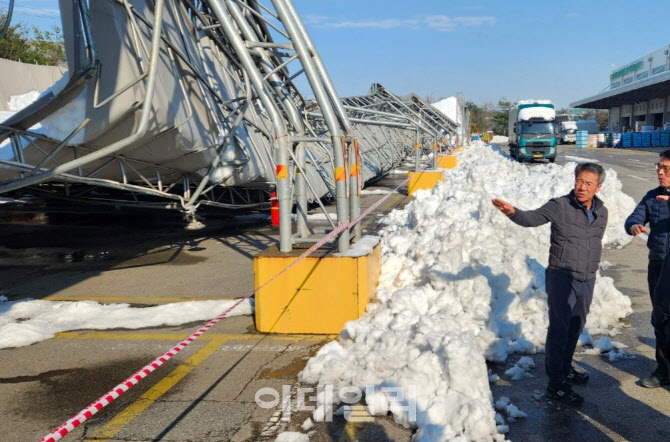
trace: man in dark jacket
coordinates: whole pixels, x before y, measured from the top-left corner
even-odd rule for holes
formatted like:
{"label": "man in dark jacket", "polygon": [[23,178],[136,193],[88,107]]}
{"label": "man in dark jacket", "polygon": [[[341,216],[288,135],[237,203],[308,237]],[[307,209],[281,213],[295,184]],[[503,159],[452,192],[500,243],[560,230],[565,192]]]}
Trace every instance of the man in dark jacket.
{"label": "man in dark jacket", "polygon": [[[659,323],[655,316],[660,314],[659,305],[655,300],[654,291],[670,245],[670,219],[668,205],[663,199],[668,195],[670,186],[670,149],[660,153],[660,160],[656,167],[659,186],[646,194],[626,221],[624,226],[627,233],[635,236],[642,233],[649,233],[647,244],[649,250],[648,277],[648,287],[652,303],[652,324]],[[649,388],[653,388],[670,384],[670,379],[668,375],[669,365],[666,357],[661,350],[665,343],[666,337],[662,328],[654,326],[654,332],[656,340],[656,357],[657,366],[650,376],[641,380],[640,385]],[[651,231],[644,227],[648,223]]]}
{"label": "man in dark jacket", "polygon": [[[657,314],[652,317],[652,324],[656,330],[663,334],[662,344],[660,346],[657,339],[657,355],[659,352],[666,362],[670,359],[670,253],[668,253],[665,260],[654,291],[654,300],[657,307]],[[670,367],[665,374],[670,379]]]}
{"label": "man in dark jacket", "polygon": [[599,267],[604,233],[607,225],[608,211],[595,195],[601,189],[605,176],[605,171],[600,165],[593,163],[581,163],[575,169],[575,188],[567,195],[552,199],[537,210],[522,211],[501,199],[493,199],[493,204],[514,222],[525,227],[533,227],[551,222],[551,241],[549,263],[545,273],[549,310],[549,324],[545,348],[545,369],[549,380],[547,391],[549,397],[573,405],[583,403],[583,397],[572,390],[570,384],[585,384],[589,379],[588,374],[577,372],[572,366],[572,358],[592,301],[596,273]]}

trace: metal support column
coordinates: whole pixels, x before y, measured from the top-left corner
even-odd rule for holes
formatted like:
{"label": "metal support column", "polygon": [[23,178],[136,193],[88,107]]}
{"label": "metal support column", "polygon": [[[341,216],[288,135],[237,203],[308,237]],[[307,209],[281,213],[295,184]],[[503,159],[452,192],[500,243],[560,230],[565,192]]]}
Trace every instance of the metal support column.
{"label": "metal support column", "polygon": [[229,15],[223,0],[213,0],[208,3],[220,24],[223,32],[239,58],[244,69],[248,74],[256,93],[272,122],[274,131],[274,155],[276,164],[277,196],[279,201],[280,229],[280,252],[288,252],[292,251],[291,229],[291,200],[288,165],[289,161],[289,136],[284,119],[270,98],[264,86],[263,77],[257,68],[236,27]]}
{"label": "metal support column", "polygon": [[[295,51],[299,58],[310,86],[320,107],[331,136],[333,144],[335,167],[337,220],[338,224],[349,222],[349,210],[347,198],[347,166],[345,159],[347,153],[341,142],[345,134],[341,126],[342,120],[338,121],[336,114],[324,83],[324,76],[315,63],[316,50],[310,47],[305,37],[304,27],[288,0],[272,0],[279,17],[293,43]],[[344,229],[338,239],[338,248],[340,252],[348,251],[350,238],[349,229]]]}
{"label": "metal support column", "polygon": [[415,133],[415,138],[414,136],[415,141],[414,145],[415,155],[415,172],[418,172],[420,167],[421,145],[419,138],[419,130],[420,129],[416,128]]}

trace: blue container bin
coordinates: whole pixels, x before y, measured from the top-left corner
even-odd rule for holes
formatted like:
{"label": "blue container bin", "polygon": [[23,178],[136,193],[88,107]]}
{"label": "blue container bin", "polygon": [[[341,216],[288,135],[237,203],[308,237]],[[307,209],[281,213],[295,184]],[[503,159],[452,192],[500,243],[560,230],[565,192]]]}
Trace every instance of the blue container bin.
{"label": "blue container bin", "polygon": [[666,132],[664,131],[660,133],[660,146],[666,147],[670,146],[670,132]]}
{"label": "blue container bin", "polygon": [[637,148],[642,147],[642,133],[640,132],[633,132],[632,135],[632,147]]}
{"label": "blue container bin", "polygon": [[651,135],[651,146],[656,147],[660,147],[661,145],[661,133],[659,132],[652,132]]}
{"label": "blue container bin", "polygon": [[652,133],[650,132],[644,132],[642,133],[641,134],[641,147],[651,147],[651,138]]}
{"label": "blue container bin", "polygon": [[586,148],[588,144],[588,131],[577,131],[576,134],[576,147],[579,148]]}
{"label": "blue container bin", "polygon": [[631,148],[632,146],[632,133],[622,133],[621,142],[623,148]]}

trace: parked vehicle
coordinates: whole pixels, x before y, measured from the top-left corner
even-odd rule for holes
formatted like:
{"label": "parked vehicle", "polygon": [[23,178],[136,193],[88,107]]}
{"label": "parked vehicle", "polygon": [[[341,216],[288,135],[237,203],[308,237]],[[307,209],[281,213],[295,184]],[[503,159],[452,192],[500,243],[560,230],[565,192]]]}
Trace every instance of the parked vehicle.
{"label": "parked vehicle", "polygon": [[556,144],[556,114],[554,106],[549,100],[521,100],[510,109],[509,120],[509,138],[510,154],[520,162],[526,160],[541,159],[545,158],[554,163],[557,153]]}
{"label": "parked vehicle", "polygon": [[576,134],[578,127],[575,121],[563,121],[557,125],[558,129],[558,139],[560,144],[573,143],[573,145],[576,141]]}
{"label": "parked vehicle", "polygon": [[599,129],[597,121],[593,119],[589,120],[579,120],[575,122],[577,126],[577,130],[582,131],[586,131],[590,134],[597,134],[599,131]]}

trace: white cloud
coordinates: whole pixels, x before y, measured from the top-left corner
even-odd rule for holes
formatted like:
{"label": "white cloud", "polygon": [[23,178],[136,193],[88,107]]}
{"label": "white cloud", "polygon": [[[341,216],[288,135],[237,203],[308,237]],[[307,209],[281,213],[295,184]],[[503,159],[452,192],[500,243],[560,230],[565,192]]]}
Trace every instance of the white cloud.
{"label": "white cloud", "polygon": [[384,29],[407,28],[411,28],[416,27],[420,22],[416,20],[384,19],[382,20],[372,20],[348,21],[332,22],[325,26],[335,28],[369,28]]}
{"label": "white cloud", "polygon": [[426,25],[431,28],[440,31],[452,31],[459,28],[476,27],[496,24],[496,19],[492,16],[471,16],[451,17],[444,15],[433,15],[425,18]]}
{"label": "white cloud", "polygon": [[415,19],[394,19],[394,18],[371,20],[348,20],[336,19],[331,17],[314,15],[309,15],[305,17],[307,23],[318,27],[336,29],[346,28],[353,29],[412,29],[427,28],[442,32],[448,32],[466,28],[492,25],[496,23],[495,17],[491,16],[462,16],[452,17],[444,15],[431,15]]}
{"label": "white cloud", "polygon": [[18,14],[34,16],[39,17],[43,17],[60,18],[60,10],[56,8],[44,8],[40,7],[20,6],[15,6],[14,11],[18,16]]}

